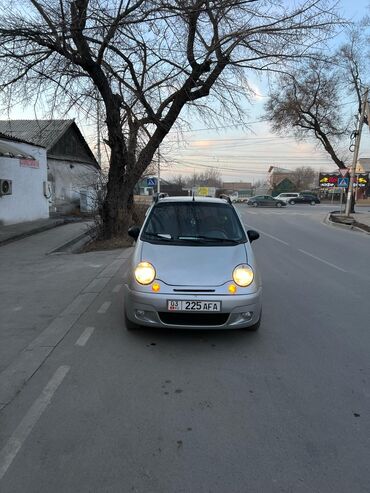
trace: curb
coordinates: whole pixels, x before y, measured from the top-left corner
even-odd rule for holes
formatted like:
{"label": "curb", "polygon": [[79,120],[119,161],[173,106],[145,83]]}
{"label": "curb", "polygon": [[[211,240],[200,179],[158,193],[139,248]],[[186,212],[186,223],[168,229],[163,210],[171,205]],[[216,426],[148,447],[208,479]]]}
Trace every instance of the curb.
{"label": "curb", "polygon": [[[88,228],[85,232],[68,241],[60,246],[51,251],[46,254],[48,255],[57,254],[70,253],[74,253],[80,249],[83,246],[90,240],[89,230]],[[70,248],[74,246],[76,247],[74,248]]]}
{"label": "curb", "polygon": [[362,224],[357,222],[356,221],[357,226],[351,225],[350,225],[338,222],[331,221],[330,218],[332,212],[331,212],[326,215],[326,216],[323,221],[326,225],[333,226],[353,231],[353,230],[364,233],[370,236],[370,232],[367,231],[359,226],[357,225]]}
{"label": "curb", "polygon": [[43,232],[68,223],[69,222],[64,219],[59,219],[61,220],[56,220],[53,223],[44,225],[34,229],[21,233],[15,235],[0,241],[0,247],[10,243],[16,241],[23,239],[29,236]]}

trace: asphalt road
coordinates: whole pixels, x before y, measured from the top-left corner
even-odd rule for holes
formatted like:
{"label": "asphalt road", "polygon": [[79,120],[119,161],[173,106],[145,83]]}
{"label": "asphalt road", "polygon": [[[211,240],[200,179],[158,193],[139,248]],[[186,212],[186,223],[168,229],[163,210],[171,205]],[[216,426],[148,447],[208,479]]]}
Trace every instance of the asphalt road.
{"label": "asphalt road", "polygon": [[[95,285],[94,297],[87,306],[80,292],[66,316],[72,312],[79,316],[18,395],[2,409],[0,416],[0,492],[124,492],[175,493],[318,492],[370,492],[370,329],[369,306],[370,269],[369,257],[370,236],[325,225],[322,221],[328,207],[297,206],[284,210],[250,209],[240,205],[239,210],[246,224],[260,231],[261,239],[254,243],[264,282],[264,313],[260,333],[162,331],[146,330],[130,333],[125,330],[122,315],[122,274],[128,252],[117,252],[99,273]],[[65,263],[76,262],[75,256],[64,256]]]}

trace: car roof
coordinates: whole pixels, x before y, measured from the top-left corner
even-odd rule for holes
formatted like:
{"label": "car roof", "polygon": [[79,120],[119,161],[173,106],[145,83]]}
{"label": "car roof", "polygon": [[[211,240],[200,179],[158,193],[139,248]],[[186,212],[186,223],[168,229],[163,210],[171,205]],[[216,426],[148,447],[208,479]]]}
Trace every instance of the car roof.
{"label": "car roof", "polygon": [[191,202],[210,203],[229,204],[228,200],[227,199],[219,198],[208,197],[196,196],[173,196],[169,197],[164,197],[159,199],[157,203],[162,203],[185,202]]}

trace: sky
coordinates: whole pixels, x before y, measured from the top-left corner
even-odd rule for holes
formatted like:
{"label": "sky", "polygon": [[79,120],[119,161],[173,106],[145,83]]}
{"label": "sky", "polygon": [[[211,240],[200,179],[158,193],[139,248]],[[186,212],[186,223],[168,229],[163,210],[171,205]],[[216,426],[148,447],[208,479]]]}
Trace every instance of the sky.
{"label": "sky", "polygon": [[[277,166],[290,169],[307,165],[318,171],[335,171],[337,167],[315,140],[299,142],[289,135],[283,137],[272,133],[263,108],[267,98],[267,82],[252,77],[250,82],[255,92],[252,103],[245,106],[247,114],[248,130],[242,129],[237,122],[232,126],[219,124],[217,128],[207,127],[199,121],[193,120],[189,122],[191,130],[183,131],[184,142],[178,145],[178,134],[171,132],[161,147],[162,177],[168,180],[177,175],[192,176],[194,172],[199,173],[212,168],[219,170],[224,181],[240,181],[253,183],[266,180],[269,166]],[[340,0],[338,2],[345,17],[355,21],[362,19],[369,11],[370,0]],[[96,124],[87,124],[83,117],[76,120],[91,148],[96,154]],[[21,110],[17,109],[10,114],[10,118],[35,118],[35,113],[41,118],[42,108],[27,108]],[[366,128],[363,134],[360,156],[370,158],[370,133]],[[103,159],[107,160],[107,155],[103,147]],[[355,103],[352,111],[357,112]],[[78,114],[71,114],[72,119]]]}
{"label": "sky", "polygon": [[[264,181],[267,177],[267,171],[270,166],[276,166],[291,169],[303,166],[309,166],[318,171],[336,171],[337,167],[322,148],[314,140],[298,142],[291,136],[282,137],[272,133],[268,121],[260,121],[266,119],[263,107],[267,99],[267,87],[264,82],[252,79],[252,85],[256,94],[251,105],[245,106],[249,116],[249,129],[245,131],[237,127],[221,126],[217,129],[206,129],[200,124],[192,126],[194,130],[186,133],[187,145],[175,149],[171,148],[166,157],[171,164],[165,167],[161,175],[168,179],[179,174],[187,176],[192,176],[194,172],[199,173],[211,168],[219,169],[224,181],[240,181],[254,183],[258,181]],[[341,0],[339,3],[342,11],[346,17],[354,21],[362,19],[369,12],[370,0]],[[360,149],[360,156],[370,157],[370,132],[365,128]],[[356,104],[353,111],[356,112]]]}

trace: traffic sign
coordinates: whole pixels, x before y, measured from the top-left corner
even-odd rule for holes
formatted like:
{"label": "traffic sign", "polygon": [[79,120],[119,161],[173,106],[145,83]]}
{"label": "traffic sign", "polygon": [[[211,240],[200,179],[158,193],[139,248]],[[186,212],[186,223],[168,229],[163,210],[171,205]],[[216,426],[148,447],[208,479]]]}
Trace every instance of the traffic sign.
{"label": "traffic sign", "polygon": [[147,185],[148,187],[152,186],[156,186],[157,181],[158,180],[154,177],[151,178],[147,178]]}
{"label": "traffic sign", "polygon": [[341,173],[342,177],[345,177],[348,173],[348,169],[344,168],[346,169],[340,169],[339,172]]}
{"label": "traffic sign", "polygon": [[337,186],[340,187],[347,188],[349,184],[349,178],[347,178],[341,177],[343,178],[338,178],[338,181]]}

